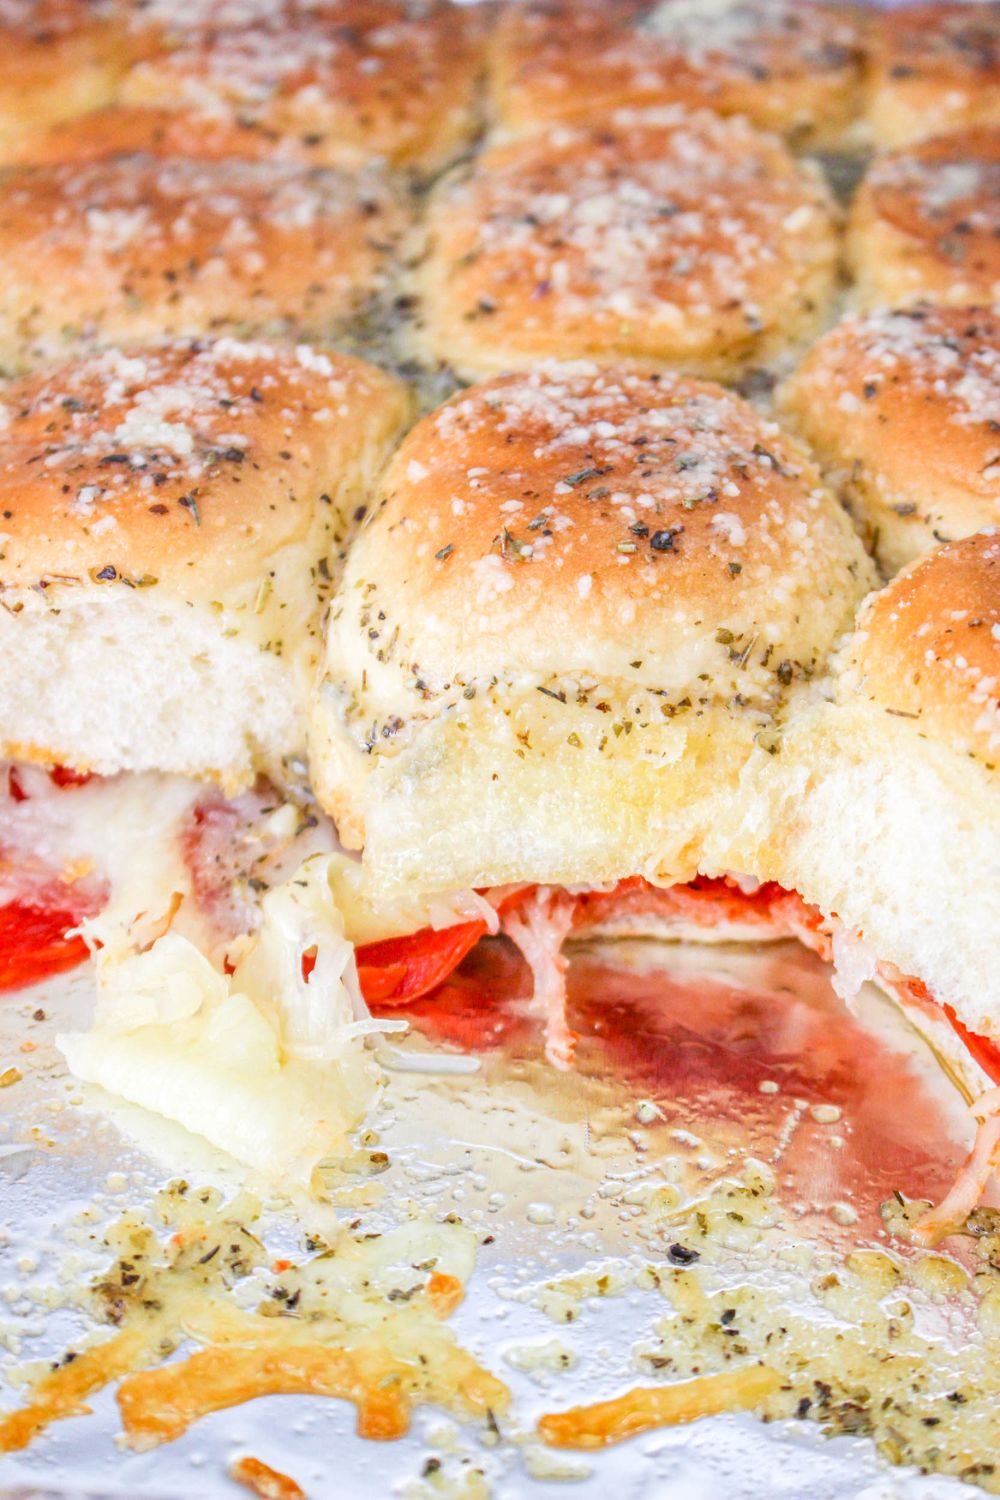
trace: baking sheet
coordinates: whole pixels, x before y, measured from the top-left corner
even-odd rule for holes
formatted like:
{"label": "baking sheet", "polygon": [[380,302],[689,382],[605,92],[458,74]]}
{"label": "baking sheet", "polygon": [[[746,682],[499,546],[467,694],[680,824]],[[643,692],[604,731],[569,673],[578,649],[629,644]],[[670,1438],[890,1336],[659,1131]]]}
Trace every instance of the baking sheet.
{"label": "baking sheet", "polygon": [[[360,1441],[347,1403],[296,1397],[269,1398],[211,1416],[174,1444],[140,1455],[121,1450],[112,1391],[94,1398],[92,1415],[57,1423],[26,1452],[0,1461],[4,1496],[220,1497],[246,1493],[225,1476],[228,1461],[247,1452],[295,1478],[311,1498],[461,1497],[668,1497],[672,1500],[752,1496],[924,1500],[981,1493],[957,1481],[888,1469],[867,1439],[823,1439],[815,1426],[725,1416],[646,1436],[596,1455],[551,1453],[531,1437],[539,1413],[605,1397],[641,1381],[634,1356],[664,1308],[656,1294],[627,1284],[638,1266],[665,1256],[666,1242],[645,1223],[642,1185],[670,1179],[692,1194],[739,1169],[749,1156],[772,1164],[797,1242],[834,1261],[852,1244],[885,1244],[878,1206],[898,1185],[914,1196],[937,1194],[962,1154],[968,1126],[955,1096],[900,1018],[872,992],[855,1022],[831,993],[822,964],[794,945],[706,951],[640,943],[578,954],[572,968],[573,1016],[583,1035],[576,1072],[557,1075],[541,1058],[539,1026],[519,999],[524,975],[505,945],[484,943],[439,1000],[417,1007],[411,1049],[474,1045],[483,1067],[475,1078],[394,1076],[374,1124],[388,1170],[341,1184],[353,1203],[337,1211],[360,1233],[385,1229],[411,1203],[432,1216],[453,1212],[485,1238],[465,1302],[451,1322],[461,1341],[512,1388],[512,1409],[496,1435],[419,1408],[410,1435],[390,1445]],[[7,999],[0,1013],[0,1061],[25,1075],[0,1094],[2,1202],[0,1328],[5,1364],[62,1353],[78,1324],[46,1289],[79,1281],[107,1259],[87,1237],[174,1177],[234,1190],[244,1175],[202,1143],[138,1110],[94,1097],[67,1078],[51,1037],[84,1015],[92,1000],[87,972]],[[554,1322],[540,1286],[594,1265],[628,1288],[615,1296],[584,1298],[572,1326]],[[272,1200],[266,1211],[268,1244],[298,1251],[311,1214]],[[485,971],[500,975],[500,998],[485,1008],[478,999]],[[773,1273],[796,1296],[795,1272],[776,1264]],[[572,1369],[552,1371],[554,1350],[569,1354]],[[726,1274],[741,1275],[738,1248]]]}
{"label": "baking sheet", "polygon": [[[619,1500],[954,1500],[984,1494],[974,1485],[887,1466],[867,1438],[825,1438],[808,1421],[764,1425],[749,1415],[722,1416],[647,1435],[597,1455],[546,1454],[530,1435],[540,1412],[604,1398],[640,1381],[634,1357],[663,1306],[646,1290],[587,1300],[571,1331],[547,1317],[537,1294],[548,1282],[595,1266],[620,1282],[666,1247],[642,1236],[637,1191],[652,1178],[681,1176],[692,1193],[754,1156],[775,1166],[795,1228],[788,1248],[805,1244],[835,1260],[852,1246],[886,1244],[878,1206],[898,1186],[912,1196],[941,1194],[969,1139],[968,1121],[956,1096],[910,1029],[873,991],[863,997],[857,1024],[845,1016],[818,961],[793,946],[707,951],[639,945],[577,958],[571,987],[587,1020],[576,1073],[558,1076],[542,1061],[538,1025],[514,999],[481,1016],[475,997],[481,964],[512,962],[484,944],[442,1000],[421,1006],[412,1047],[460,1046],[481,1056],[482,1070],[472,1078],[394,1076],[374,1124],[390,1164],[375,1180],[372,1204],[338,1210],[360,1233],[385,1230],[415,1200],[429,1215],[456,1214],[485,1238],[465,1302],[452,1321],[460,1340],[511,1386],[513,1407],[498,1440],[432,1409],[417,1409],[411,1434],[388,1446],[358,1439],[347,1403],[299,1397],[266,1398],[203,1420],[177,1442],[142,1455],[122,1450],[112,1388],[93,1398],[91,1415],[56,1424],[24,1453],[0,1458],[0,1496],[7,1500],[220,1500],[248,1493],[226,1477],[229,1460],[249,1453],[295,1478],[312,1500],[432,1500],[436,1497]],[[97,1271],[108,1255],[94,1247],[102,1227],[179,1176],[234,1192],[245,1172],[178,1128],[74,1083],[53,1046],[54,1034],[83,1023],[94,1000],[87,970],[5,999],[0,1007],[0,1071],[16,1065],[22,1081],[0,1092],[0,1403],[12,1407],[19,1395],[4,1379],[22,1360],[59,1357],[81,1325],[59,1302],[60,1289]],[[266,1206],[268,1243],[299,1252],[311,1212],[273,1198]],[[573,1355],[573,1368],[552,1373],[546,1351],[555,1343]],[[791,1271],[774,1267],[791,1296],[806,1294]],[[435,386],[424,397],[433,405],[448,392]]]}

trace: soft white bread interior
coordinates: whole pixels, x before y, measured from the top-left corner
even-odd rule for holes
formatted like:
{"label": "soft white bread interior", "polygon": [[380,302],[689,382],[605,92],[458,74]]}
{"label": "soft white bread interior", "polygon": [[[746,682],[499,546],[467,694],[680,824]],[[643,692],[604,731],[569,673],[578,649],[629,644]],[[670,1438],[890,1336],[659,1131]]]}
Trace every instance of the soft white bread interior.
{"label": "soft white bread interior", "polygon": [[722,380],[787,357],[815,334],[828,314],[837,279],[838,248],[832,200],[816,168],[796,161],[779,139],[755,131],[746,121],[674,107],[611,111],[490,149],[437,185],[430,202],[408,285],[415,308],[415,344],[423,359],[445,363],[471,378],[529,366],[540,358],[639,358]]}
{"label": "soft white bread interior", "polygon": [[448,890],[518,881],[597,884],[640,872],[665,881],[692,876],[705,824],[730,816],[729,799],[755,742],[770,740],[791,696],[818,671],[875,575],[850,523],[798,446],[721,387],[633,367],[575,364],[504,376],[461,393],[418,424],[394,456],[374,511],[353,543],[330,615],[323,680],[314,702],[309,748],[314,785],[349,846],[362,846],[372,878],[384,886]]}
{"label": "soft white bread interior", "polygon": [[267,161],[193,160],[125,154],[11,170],[0,176],[0,365],[15,372],[89,347],[218,333],[316,339],[334,334],[381,286],[387,259],[408,220],[403,200],[379,172],[348,173]]}
{"label": "soft white bread interior", "polygon": [[303,749],[306,694],[319,649],[319,618],[335,552],[408,413],[408,399],[394,379],[359,360],[280,346],[223,341],[158,345],[126,354],[112,351],[0,385],[0,755],[101,772],[153,769],[211,778],[232,790]]}
{"label": "soft white bread interior", "polygon": [[950,1006],[969,1031],[1000,1038],[1000,998],[995,941],[1000,912],[1000,534],[989,531],[946,545],[907,567],[889,586],[868,600],[838,668],[834,701],[819,701],[794,717],[774,758],[753,757],[745,774],[745,815],[739,838],[715,846],[717,860],[748,860],[754,873],[797,891],[864,944],[869,971],[876,960],[920,981],[937,1004]]}
{"label": "soft white bread interior", "polygon": [[1000,308],[953,308],[924,306],[846,319],[817,342],[779,394],[780,407],[816,453],[830,483],[841,495],[886,571],[891,573],[934,546],[1000,522]]}

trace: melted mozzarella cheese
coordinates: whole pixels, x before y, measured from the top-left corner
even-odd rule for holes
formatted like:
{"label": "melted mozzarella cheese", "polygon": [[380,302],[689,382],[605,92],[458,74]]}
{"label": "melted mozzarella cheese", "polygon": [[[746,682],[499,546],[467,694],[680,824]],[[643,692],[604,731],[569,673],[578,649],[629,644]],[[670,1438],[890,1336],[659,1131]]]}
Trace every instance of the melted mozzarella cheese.
{"label": "melted mozzarella cheese", "polygon": [[[311,857],[290,880],[263,896],[259,931],[241,940],[235,971],[227,977],[186,936],[168,930],[144,951],[105,948],[97,956],[98,1005],[92,1030],[60,1036],[57,1042],[75,1075],[174,1120],[267,1176],[307,1186],[318,1163],[343,1151],[349,1131],[361,1122],[374,1102],[382,1075],[364,1045],[367,1035],[406,1026],[402,1022],[376,1022],[367,1015],[360,995],[353,953],[333,891],[337,855]],[[307,976],[302,965],[306,956],[313,962]]]}
{"label": "melted mozzarella cheese", "polygon": [[370,886],[364,865],[357,859],[341,853],[331,870],[338,905],[344,915],[347,931],[356,945],[360,946],[394,936],[407,935],[426,927],[439,930],[470,921],[484,921],[491,934],[499,931],[499,919],[493,902],[473,890],[460,890],[452,893],[383,895]]}
{"label": "melted mozzarella cheese", "polygon": [[0,901],[22,899],[36,869],[70,882],[91,872],[109,888],[110,899],[102,914],[89,925],[87,935],[97,941],[112,941],[120,929],[130,927],[140,916],[157,923],[191,887],[177,833],[205,792],[192,781],[155,774],[138,774],[96,779],[67,789],[54,786],[47,773],[31,767],[17,767],[17,778],[24,800],[18,800],[7,790],[2,800],[3,861],[0,865]]}

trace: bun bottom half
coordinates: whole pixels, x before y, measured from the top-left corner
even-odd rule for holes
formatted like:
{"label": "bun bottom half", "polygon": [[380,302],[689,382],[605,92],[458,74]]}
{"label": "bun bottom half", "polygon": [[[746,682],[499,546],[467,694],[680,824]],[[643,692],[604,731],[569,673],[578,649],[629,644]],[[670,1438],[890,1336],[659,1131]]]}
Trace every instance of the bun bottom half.
{"label": "bun bottom half", "polygon": [[753,755],[745,767],[739,805],[744,810],[735,839],[720,829],[709,839],[710,861],[775,882],[795,892],[863,944],[867,956],[922,981],[939,1006],[949,1005],[969,1031],[988,1036],[997,1028],[996,934],[1000,918],[1000,789],[984,766],[920,735],[911,722],[865,701],[813,704],[784,736],[777,756]]}

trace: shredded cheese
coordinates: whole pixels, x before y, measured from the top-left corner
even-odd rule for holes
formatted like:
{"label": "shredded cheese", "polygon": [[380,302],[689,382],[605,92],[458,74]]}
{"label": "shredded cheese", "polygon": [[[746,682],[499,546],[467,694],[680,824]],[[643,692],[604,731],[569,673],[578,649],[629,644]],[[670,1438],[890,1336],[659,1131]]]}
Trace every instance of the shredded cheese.
{"label": "shredded cheese", "polygon": [[545,1017],[546,1035],[546,1058],[558,1069],[567,1070],[572,1064],[578,1036],[569,1028],[566,1018],[566,973],[568,962],[561,950],[572,926],[577,903],[575,898],[560,888],[538,887],[524,902],[502,918],[502,930],[517,945],[532,970],[534,1007]]}
{"label": "shredded cheese", "polygon": [[973,1148],[957,1175],[954,1183],[941,1203],[918,1221],[911,1229],[912,1238],[919,1244],[929,1248],[961,1227],[968,1216],[976,1207],[994,1172],[1000,1165],[1000,1087],[985,1091],[970,1107],[970,1114],[979,1121]]}
{"label": "shredded cheese", "polygon": [[635,1388],[609,1401],[544,1415],[539,1422],[539,1433],[548,1445],[564,1448],[593,1449],[610,1445],[660,1426],[683,1424],[708,1416],[731,1411],[752,1409],[782,1386],[782,1376],[761,1364],[660,1387]]}

